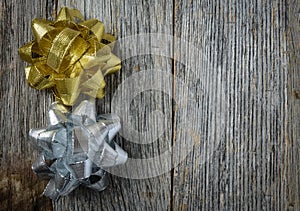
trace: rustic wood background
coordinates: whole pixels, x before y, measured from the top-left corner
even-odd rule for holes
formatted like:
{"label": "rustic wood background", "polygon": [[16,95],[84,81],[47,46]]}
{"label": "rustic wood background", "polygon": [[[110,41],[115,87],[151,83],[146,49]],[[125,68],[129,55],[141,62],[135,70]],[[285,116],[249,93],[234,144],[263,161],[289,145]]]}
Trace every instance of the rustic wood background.
{"label": "rustic wood background", "polygon": [[[0,210],[183,210],[196,210],[200,209],[229,210],[247,209],[256,210],[300,210],[300,73],[300,0],[265,0],[181,1],[175,0],[167,1],[153,0],[149,1],[135,0],[128,1],[114,0],[46,0],[42,1],[22,0],[1,0],[0,5],[0,38],[1,42],[0,65],[0,95],[1,99],[0,146]],[[220,140],[209,160],[203,162],[201,145],[196,144],[193,150],[182,163],[171,171],[158,177],[141,180],[136,180],[111,176],[110,185],[106,190],[100,193],[81,188],[53,203],[41,194],[47,182],[38,180],[31,170],[31,164],[37,156],[37,152],[28,141],[29,128],[42,127],[47,124],[47,110],[53,99],[51,92],[34,90],[28,87],[25,81],[24,66],[17,53],[18,48],[33,38],[31,27],[31,19],[35,17],[53,18],[62,5],[79,8],[87,18],[96,18],[103,21],[108,31],[115,34],[120,38],[139,33],[165,33],[186,39],[202,50],[210,62],[210,66],[203,69],[200,60],[195,69],[200,71],[193,74],[188,67],[172,59],[153,55],[138,56],[123,61],[122,72],[108,78],[107,96],[98,102],[99,112],[110,112],[113,93],[121,82],[137,71],[159,67],[186,82],[196,95],[197,102],[202,105],[202,118],[194,121],[194,125],[201,125],[200,140],[205,142]],[[155,143],[144,145],[135,144],[118,137],[118,141],[128,152],[130,157],[149,157],[159,154],[177,141],[185,140],[185,135],[181,134],[177,126],[181,121],[171,96],[149,91],[134,98],[133,115],[136,128],[146,129],[149,118],[144,118],[144,114],[157,109],[163,112],[168,120],[156,126],[164,128],[165,133]],[[187,95],[174,80],[174,96],[183,97]],[[204,77],[203,84],[196,82],[194,74]],[[179,57],[191,57],[187,51]],[[200,94],[204,87],[206,94]],[[174,151],[174,156],[181,152]],[[123,95],[131,95],[125,91]]]}

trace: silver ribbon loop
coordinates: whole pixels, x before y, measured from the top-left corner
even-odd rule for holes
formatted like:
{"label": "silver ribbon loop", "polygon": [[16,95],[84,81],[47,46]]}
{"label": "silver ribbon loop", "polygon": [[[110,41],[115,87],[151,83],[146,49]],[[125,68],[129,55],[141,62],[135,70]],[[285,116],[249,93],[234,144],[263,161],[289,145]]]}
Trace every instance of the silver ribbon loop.
{"label": "silver ribbon loop", "polygon": [[118,131],[120,130],[121,126],[119,117],[113,114],[107,114],[96,116],[96,111],[94,102],[84,100],[70,112],[65,106],[57,102],[53,103],[50,107],[49,114],[49,127],[41,129],[33,129],[29,132],[30,138],[40,148],[41,153],[32,166],[33,171],[41,178],[50,180],[43,194],[56,201],[60,197],[68,194],[81,184],[94,190],[101,191],[105,189],[108,184],[107,173],[102,168],[124,164],[127,159],[127,153],[118,145],[113,140]]}

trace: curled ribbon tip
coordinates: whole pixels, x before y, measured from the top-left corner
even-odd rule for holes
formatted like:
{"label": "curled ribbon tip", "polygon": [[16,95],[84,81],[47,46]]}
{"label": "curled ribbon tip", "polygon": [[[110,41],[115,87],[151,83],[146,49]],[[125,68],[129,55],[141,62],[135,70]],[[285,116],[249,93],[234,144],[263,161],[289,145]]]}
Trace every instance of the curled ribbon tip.
{"label": "curled ribbon tip", "polygon": [[41,153],[32,166],[33,170],[39,177],[50,180],[43,194],[56,201],[61,196],[66,195],[80,185],[99,191],[104,190],[108,184],[107,173],[103,168],[106,167],[111,167],[125,163],[127,159],[127,153],[120,148],[113,140],[116,134],[121,129],[120,120],[116,115],[110,114],[106,114],[96,117],[96,111],[94,103],[84,100],[79,105],[74,107],[72,112],[60,103],[56,102],[51,105],[49,112],[49,127],[40,129],[32,129],[30,132],[30,138],[41,149]]}
{"label": "curled ribbon tip", "polygon": [[63,6],[54,22],[42,19],[34,19],[32,22],[32,28],[34,36],[34,40],[19,49],[19,55],[25,61],[32,65],[25,68],[27,82],[32,87],[39,90],[51,88],[57,100],[65,105],[70,106],[74,104],[80,93],[84,93],[93,97],[101,98],[104,97],[104,89],[105,85],[104,76],[119,71],[121,67],[121,60],[111,52],[111,48],[108,44],[115,41],[115,37],[105,33],[105,28],[102,22],[96,19],[84,20],[83,15],[77,9],[69,9]]}

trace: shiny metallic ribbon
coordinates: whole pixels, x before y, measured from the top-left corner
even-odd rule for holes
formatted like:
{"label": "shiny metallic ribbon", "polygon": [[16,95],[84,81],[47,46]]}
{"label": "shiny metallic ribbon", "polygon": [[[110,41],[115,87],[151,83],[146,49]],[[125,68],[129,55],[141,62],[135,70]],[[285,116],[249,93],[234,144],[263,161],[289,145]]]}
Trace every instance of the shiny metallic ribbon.
{"label": "shiny metallic ribbon", "polygon": [[19,49],[19,55],[25,61],[32,65],[25,68],[27,81],[30,86],[38,90],[50,88],[52,89],[57,101],[61,102],[65,105],[72,106],[76,101],[80,93],[84,93],[93,97],[101,98],[104,97],[104,89],[105,85],[104,76],[120,70],[121,66],[121,62],[119,58],[111,53],[111,48],[108,44],[115,41],[115,37],[105,33],[105,28],[102,22],[95,19],[85,20],[80,12],[75,9],[69,9],[63,6],[54,22],[42,19],[34,19],[32,22],[32,28],[35,39]]}
{"label": "shiny metallic ribbon", "polygon": [[80,185],[99,191],[105,189],[108,183],[107,178],[107,172],[102,168],[107,167],[111,167],[125,163],[127,159],[127,153],[120,148],[113,140],[115,136],[121,127],[119,119],[116,115],[110,114],[100,115],[96,117],[95,103],[89,100],[84,100],[77,106],[73,107],[73,111],[69,111],[67,107],[57,102],[52,104],[49,111],[49,127],[40,129],[32,129],[30,132],[30,139],[35,142],[42,152],[32,166],[33,171],[41,178],[50,180],[43,194],[56,201],[60,196],[66,195]]}

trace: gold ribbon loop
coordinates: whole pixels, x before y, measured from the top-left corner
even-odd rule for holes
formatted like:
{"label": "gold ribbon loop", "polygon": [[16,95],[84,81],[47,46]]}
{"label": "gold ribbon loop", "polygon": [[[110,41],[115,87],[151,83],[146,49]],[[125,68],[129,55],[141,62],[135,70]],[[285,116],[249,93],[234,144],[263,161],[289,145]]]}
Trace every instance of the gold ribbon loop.
{"label": "gold ribbon loop", "polygon": [[36,42],[39,42],[44,35],[45,35],[51,31],[55,29],[55,27],[53,27],[50,25],[51,23],[50,21],[42,19],[33,19],[32,24],[32,28],[34,36],[36,40]]}
{"label": "gold ribbon loop", "polygon": [[90,20],[85,21],[80,24],[82,26],[90,30],[96,37],[99,43],[100,42],[101,42],[103,35],[104,37],[105,32],[105,28],[103,24],[103,23],[98,20],[94,19],[90,19]]}
{"label": "gold ribbon loop", "polygon": [[57,35],[53,41],[53,43],[47,58],[47,64],[57,72],[60,72],[59,69],[62,64],[63,60],[66,60],[65,56],[69,49],[72,45],[76,37],[80,35],[80,32],[67,28],[65,28]]}
{"label": "gold ribbon loop", "polygon": [[55,21],[55,22],[64,21],[69,21],[73,22],[75,21],[74,19],[75,17],[81,20],[84,20],[84,18],[80,11],[76,9],[70,9],[66,7],[62,7]]}
{"label": "gold ribbon loop", "polygon": [[104,89],[105,85],[104,76],[120,70],[121,66],[121,62],[119,58],[111,53],[111,47],[107,45],[115,40],[114,36],[105,33],[105,28],[102,22],[95,19],[85,20],[79,10],[63,7],[54,22],[42,19],[34,19],[32,22],[32,28],[35,39],[19,49],[19,55],[25,61],[32,65],[26,68],[26,78],[29,85],[36,89],[42,89],[51,88],[56,98],[65,105],[72,106],[81,92],[98,98],[104,97]]}

